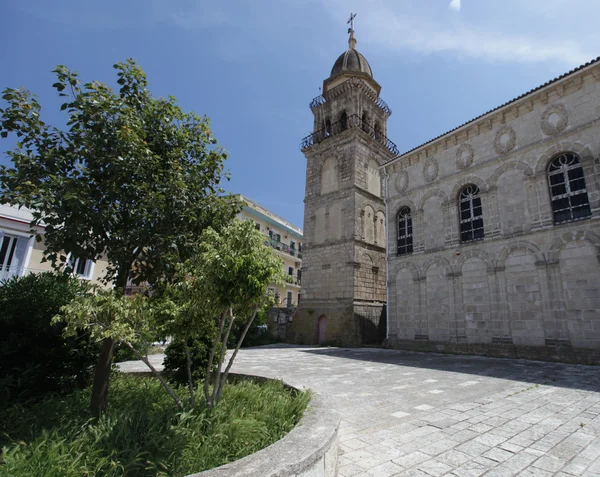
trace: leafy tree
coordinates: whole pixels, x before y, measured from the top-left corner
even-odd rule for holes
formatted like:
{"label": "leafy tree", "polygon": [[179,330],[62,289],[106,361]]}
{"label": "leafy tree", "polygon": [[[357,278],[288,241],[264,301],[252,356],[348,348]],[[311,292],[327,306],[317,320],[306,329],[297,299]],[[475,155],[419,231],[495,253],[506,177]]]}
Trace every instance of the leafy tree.
{"label": "leafy tree", "polygon": [[59,314],[53,318],[53,323],[64,323],[64,333],[65,337],[75,336],[83,330],[87,332],[92,340],[100,341],[110,339],[119,344],[124,344],[134,353],[137,358],[145,363],[175,402],[178,408],[183,409],[183,404],[177,395],[162,376],[150,362],[146,352],[142,352],[134,346],[134,342],[146,342],[160,330],[160,324],[166,321],[164,317],[175,312],[171,302],[154,299],[138,294],[132,297],[120,295],[113,290],[109,290],[96,288],[95,293],[79,295],[68,304],[62,307]]}
{"label": "leafy tree", "polygon": [[[218,232],[211,228],[206,229],[202,234],[197,254],[187,261],[180,271],[177,297],[180,307],[172,326],[177,327],[179,338],[192,337],[201,329],[217,325],[207,361],[203,390],[206,404],[210,409],[217,405],[232,365],[242,343],[258,312],[270,298],[266,292],[270,283],[283,281],[283,272],[280,259],[271,248],[265,245],[264,236],[255,229],[252,221],[236,221]],[[228,340],[233,326],[238,320],[246,323],[224,372],[223,367]],[[188,376],[191,399],[193,403],[194,393],[189,350],[186,345],[186,354],[188,358]]]}
{"label": "leafy tree", "polygon": [[[220,181],[228,175],[224,173],[225,153],[217,146],[206,117],[184,112],[173,97],[155,98],[150,94],[145,72],[132,60],[113,65],[118,77],[119,91],[97,81],[81,84],[77,73],[59,65],[54,71],[58,80],[52,85],[65,102],[59,108],[67,114],[66,126],[62,128],[49,125],[40,118],[41,106],[34,95],[25,89],[4,89],[2,97],[9,105],[0,111],[0,137],[16,134],[18,141],[15,148],[7,153],[15,167],[0,167],[0,201],[31,208],[34,216],[30,226],[44,225],[45,258],[59,269],[67,264],[66,251],[76,257],[94,259],[106,257],[109,264],[103,279],[122,294],[129,279],[137,284],[146,281],[155,286],[170,281],[175,271],[175,264],[189,257],[200,234],[208,225],[217,230],[231,220],[240,208],[234,197],[221,198]],[[98,415],[106,406],[114,340],[108,336],[103,340],[101,353],[95,371],[91,403],[92,410]]]}

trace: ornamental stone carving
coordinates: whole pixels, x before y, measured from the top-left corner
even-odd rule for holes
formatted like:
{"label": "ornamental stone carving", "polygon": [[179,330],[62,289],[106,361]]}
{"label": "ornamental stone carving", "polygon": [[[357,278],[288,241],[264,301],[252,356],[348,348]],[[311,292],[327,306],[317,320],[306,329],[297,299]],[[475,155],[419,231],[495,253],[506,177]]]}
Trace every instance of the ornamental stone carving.
{"label": "ornamental stone carving", "polygon": [[458,148],[456,152],[456,165],[459,170],[465,169],[471,165],[473,161],[474,157],[474,151],[473,147],[469,144],[465,143]]}
{"label": "ornamental stone carving", "polygon": [[436,179],[438,175],[439,167],[437,162],[434,158],[430,158],[424,163],[423,170],[423,174],[426,182],[431,182]]}
{"label": "ornamental stone carving", "polygon": [[497,154],[501,155],[509,152],[515,147],[516,143],[516,134],[513,128],[509,126],[505,125],[498,129],[494,141],[494,148]]}
{"label": "ornamental stone carving", "polygon": [[395,182],[395,185],[397,193],[402,193],[407,190],[409,183],[409,177],[407,172],[405,171],[400,171],[397,175]]}
{"label": "ornamental stone carving", "polygon": [[542,115],[541,120],[541,128],[545,134],[551,136],[559,133],[565,129],[568,123],[568,115],[566,107],[562,104],[553,104],[546,109]]}

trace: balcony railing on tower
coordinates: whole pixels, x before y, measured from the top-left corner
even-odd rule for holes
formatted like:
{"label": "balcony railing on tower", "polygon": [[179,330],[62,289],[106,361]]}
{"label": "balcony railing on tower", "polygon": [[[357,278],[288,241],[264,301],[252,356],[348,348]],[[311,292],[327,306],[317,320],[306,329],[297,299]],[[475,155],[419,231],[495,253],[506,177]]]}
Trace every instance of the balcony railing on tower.
{"label": "balcony railing on tower", "polygon": [[388,117],[393,113],[385,101],[375,94],[369,86],[362,79],[356,78],[352,78],[332,88],[325,93],[314,98],[309,105],[311,109],[326,103],[331,98],[343,93],[343,92],[352,87],[359,88],[366,93],[368,97],[373,100],[377,107],[380,108]]}
{"label": "balcony railing on tower", "polygon": [[348,117],[319,130],[305,137],[302,141],[300,147],[303,150],[320,143],[327,139],[343,132],[349,129],[358,128],[367,134],[373,139],[387,149],[394,155],[399,155],[400,153],[396,145],[381,132],[363,120],[357,115],[350,115]]}

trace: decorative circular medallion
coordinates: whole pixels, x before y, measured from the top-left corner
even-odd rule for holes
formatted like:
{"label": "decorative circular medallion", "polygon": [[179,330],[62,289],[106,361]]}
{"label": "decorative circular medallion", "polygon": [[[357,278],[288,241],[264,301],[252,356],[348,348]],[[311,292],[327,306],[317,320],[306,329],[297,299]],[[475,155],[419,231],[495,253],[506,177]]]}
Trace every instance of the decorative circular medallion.
{"label": "decorative circular medallion", "polygon": [[397,173],[397,176],[395,181],[395,185],[397,193],[401,193],[405,191],[408,187],[409,183],[409,177],[407,172],[405,171],[401,171]]}
{"label": "decorative circular medallion", "polygon": [[457,149],[456,154],[456,165],[458,169],[464,169],[468,167],[472,164],[474,157],[474,149],[470,144],[464,143]]}
{"label": "decorative circular medallion", "polygon": [[552,136],[564,130],[568,123],[568,115],[566,107],[562,104],[555,104],[549,106],[542,115],[541,120],[541,128],[546,135]]}
{"label": "decorative circular medallion", "polygon": [[424,177],[427,182],[431,182],[437,178],[438,174],[438,162],[433,158],[429,158],[425,163],[423,169],[423,173]]}
{"label": "decorative circular medallion", "polygon": [[513,128],[509,126],[505,125],[498,129],[494,141],[494,148],[497,154],[505,154],[511,151],[515,147],[516,141],[516,134]]}

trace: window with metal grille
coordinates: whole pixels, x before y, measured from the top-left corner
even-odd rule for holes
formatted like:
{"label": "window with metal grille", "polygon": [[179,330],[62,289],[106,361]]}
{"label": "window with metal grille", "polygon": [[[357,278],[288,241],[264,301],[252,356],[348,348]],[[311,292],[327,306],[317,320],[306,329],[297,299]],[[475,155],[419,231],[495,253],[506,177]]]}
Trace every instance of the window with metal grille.
{"label": "window with metal grille", "polygon": [[554,221],[555,224],[576,220],[583,219],[591,216],[591,213],[584,175],[579,156],[573,153],[562,153],[553,159],[550,163],[547,171]]}
{"label": "window with metal grille", "polygon": [[475,185],[471,184],[463,188],[459,195],[460,231],[461,242],[469,242],[477,240],[482,240],[484,237],[484,231],[482,205],[479,188]]}
{"label": "window with metal grille", "polygon": [[413,246],[412,223],[411,211],[409,207],[403,207],[399,210],[397,218],[398,224],[397,249],[397,255],[405,255],[413,252]]}

